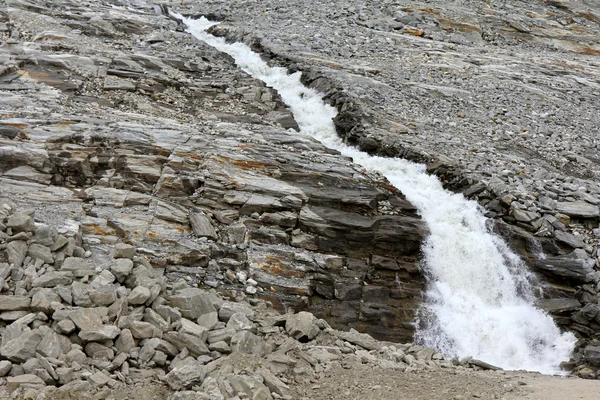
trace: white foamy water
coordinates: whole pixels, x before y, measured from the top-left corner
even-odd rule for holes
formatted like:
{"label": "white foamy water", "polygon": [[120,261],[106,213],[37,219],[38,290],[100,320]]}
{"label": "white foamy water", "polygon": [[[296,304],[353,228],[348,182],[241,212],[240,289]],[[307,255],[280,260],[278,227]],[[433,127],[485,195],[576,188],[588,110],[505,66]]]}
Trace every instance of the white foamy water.
{"label": "white foamy water", "polygon": [[423,247],[424,261],[428,282],[428,289],[421,309],[416,340],[425,345],[437,348],[447,356],[473,357],[507,369],[521,369],[551,373],[559,373],[559,362],[568,360],[576,339],[571,333],[562,334],[549,316],[532,305],[534,299],[528,273],[517,256],[513,254],[499,238],[489,233],[486,222],[476,203],[465,199],[462,195],[445,191],[438,179],[425,173],[425,167],[402,159],[372,156],[344,144],[337,134],[332,120],[337,110],[323,102],[321,96],[301,83],[299,73],[289,75],[284,68],[270,67],[246,45],[239,43],[228,44],[225,40],[208,34],[205,30],[215,24],[205,19],[194,20],[175,15],[183,20],[192,35],[234,58],[237,65],[249,74],[277,90],[292,112],[302,132],[311,135],[328,147],[338,150],[368,170],[379,171],[415,205],[429,228],[430,234]]}

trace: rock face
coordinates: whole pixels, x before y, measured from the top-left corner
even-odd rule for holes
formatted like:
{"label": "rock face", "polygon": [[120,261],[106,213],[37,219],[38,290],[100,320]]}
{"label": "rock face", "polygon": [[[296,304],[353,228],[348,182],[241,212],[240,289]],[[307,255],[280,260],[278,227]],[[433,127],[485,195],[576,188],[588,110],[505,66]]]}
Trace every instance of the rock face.
{"label": "rock face", "polygon": [[[500,233],[538,275],[546,296],[556,300],[568,298],[598,304],[600,259],[599,246],[600,162],[598,155],[598,82],[600,72],[594,60],[600,55],[598,46],[600,15],[584,1],[539,2],[534,6],[514,1],[485,4],[467,1],[468,13],[451,2],[437,2],[433,8],[416,5],[382,4],[366,6],[358,1],[331,2],[321,8],[309,10],[308,2],[299,2],[280,9],[269,9],[269,0],[260,0],[247,7],[213,1],[190,6],[189,14],[208,14],[223,22],[210,30],[213,34],[246,43],[276,63],[301,72],[304,83],[323,93],[325,99],[339,110],[335,122],[339,133],[346,141],[372,154],[404,157],[427,165],[427,171],[438,176],[446,187],[478,202],[492,220],[489,227]],[[580,308],[553,314],[558,323],[583,338],[576,358],[582,361],[586,342],[600,340],[599,326],[579,314]],[[281,31],[302,37],[315,37],[314,41],[287,41]],[[354,297],[359,289],[345,284],[339,292]],[[581,366],[582,375],[595,377]]]}
{"label": "rock face", "polygon": [[[300,368],[287,358],[285,339],[351,344],[349,352],[378,350],[380,343],[354,332],[332,334],[323,317],[335,328],[354,328],[380,339],[409,342],[423,281],[417,257],[427,229],[405,197],[380,176],[365,171],[337,153],[296,132],[297,126],[275,92],[238,70],[230,58],[191,38],[178,24],[147,3],[136,2],[135,12],[102,2],[60,0],[53,2],[11,0],[0,14],[0,238],[0,326],[3,330],[0,355],[15,365],[13,387],[48,382],[95,389],[154,376],[154,367],[173,389],[201,386],[204,393],[219,398],[283,391],[276,381],[226,369],[207,378],[194,366],[214,362],[230,352],[261,358],[284,346],[271,360],[274,369]],[[405,157],[422,162],[450,188],[480,202],[516,250],[551,279],[554,300],[570,296],[574,301],[552,307],[556,319],[585,339],[575,361],[594,365],[599,326],[596,317],[600,188],[593,178],[598,171],[595,96],[596,67],[581,56],[561,52],[592,54],[597,50],[581,39],[582,23],[598,24],[577,2],[537,4],[526,22],[507,11],[482,9],[466,23],[462,11],[407,8],[388,9],[333,2],[320,8],[288,6],[273,10],[260,0],[242,10],[233,2],[174,3],[180,11],[211,13],[234,27],[215,27],[213,33],[246,40],[275,61],[303,71],[303,80],[339,109],[336,125],[344,139],[371,153]],[[238,302],[248,295],[268,301],[277,309],[308,310],[318,318],[274,316],[262,325],[249,305]],[[309,38],[321,33],[309,44],[281,39],[280,11],[311,22],[291,25]],[[411,366],[414,357],[389,347],[384,354]],[[482,49],[488,43],[512,48],[489,57]],[[539,44],[557,46],[557,53],[538,58]],[[328,45],[340,23],[344,30],[337,46]],[[324,363],[339,351],[318,349]],[[574,30],[558,28],[556,19],[579,28]],[[228,295],[227,302],[206,287]],[[513,44],[517,41],[527,42],[517,52]],[[269,333],[283,334],[270,342]]]}
{"label": "rock face", "polygon": [[[418,266],[419,247],[428,230],[402,194],[379,176],[369,174],[335,152],[306,137],[285,129],[293,119],[275,92],[241,72],[230,59],[179,30],[175,21],[157,13],[147,4],[138,18],[128,19],[114,13],[108,5],[86,3],[85,17],[78,4],[61,0],[50,9],[15,0],[6,16],[10,45],[0,48],[4,63],[0,76],[1,110],[11,117],[0,122],[0,196],[25,210],[10,215],[0,232],[7,240],[7,261],[17,266],[35,261],[42,271],[31,277],[34,287],[45,288],[74,284],[68,300],[79,307],[108,307],[121,297],[116,284],[135,285],[127,295],[130,306],[150,306],[159,290],[149,277],[139,274],[131,260],[133,248],[144,248],[139,255],[172,278],[186,277],[205,286],[225,290],[235,288],[270,299],[280,309],[310,310],[339,328],[354,327],[383,339],[404,341],[412,339],[412,324],[423,282]],[[90,246],[117,245],[106,276],[98,274],[97,265],[84,257]],[[201,309],[177,304],[185,318],[198,318]],[[151,334],[140,324],[126,327],[138,338]],[[1,305],[8,311],[20,311],[17,297]],[[139,40],[141,32],[160,34],[161,40]],[[84,333],[86,338],[109,333],[92,331]],[[109,19],[100,25],[95,18]]]}
{"label": "rock face", "polygon": [[[418,346],[384,343],[356,331],[343,332],[332,329],[328,323],[308,312],[280,314],[271,303],[254,296],[246,301],[244,288],[226,290],[221,294],[189,285],[186,279],[165,272],[165,266],[153,266],[142,253],[144,249],[121,243],[108,245],[97,242],[91,245],[78,228],[73,236],[58,234],[45,245],[54,263],[50,264],[43,259],[29,257],[20,265],[3,263],[0,267],[6,271],[0,299],[0,387],[15,397],[37,395],[54,399],[66,393],[75,398],[105,398],[127,386],[138,387],[160,382],[173,393],[172,399],[216,399],[241,398],[266,399],[293,399],[288,381],[300,385],[311,382],[333,363],[366,363],[393,371],[449,370],[456,371],[479,367],[475,360],[467,360],[461,364],[447,361],[432,349],[424,349]],[[58,281],[51,287],[37,287],[30,284],[37,278],[63,269],[66,264],[73,273],[69,281]],[[36,223],[25,226],[21,232],[33,239],[51,226]],[[0,220],[3,224],[16,214],[13,206],[0,201]],[[7,246],[2,246],[0,257],[7,258]],[[130,268],[114,268],[127,260]],[[14,233],[8,227],[3,230],[9,237]],[[591,347],[585,354],[594,361]],[[30,212],[33,221],[37,221],[37,214]],[[109,302],[105,293],[114,293]]]}

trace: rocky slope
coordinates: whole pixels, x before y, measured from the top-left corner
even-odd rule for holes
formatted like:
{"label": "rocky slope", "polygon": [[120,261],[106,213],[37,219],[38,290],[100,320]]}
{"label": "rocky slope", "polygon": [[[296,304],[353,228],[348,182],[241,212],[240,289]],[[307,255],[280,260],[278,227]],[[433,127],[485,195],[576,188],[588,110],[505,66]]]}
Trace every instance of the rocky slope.
{"label": "rocky slope", "polygon": [[[600,230],[598,222],[600,198],[598,147],[598,34],[600,10],[595,2],[576,1],[516,2],[469,2],[459,7],[453,2],[402,2],[336,1],[314,7],[301,0],[281,5],[266,1],[222,4],[218,2],[187,3],[191,15],[206,15],[224,22],[211,32],[248,43],[276,62],[304,72],[305,83],[323,92],[340,113],[336,121],[340,135],[366,152],[407,158],[427,164],[428,171],[439,176],[445,186],[479,202],[494,221],[494,227],[540,276],[540,284],[547,298],[539,304],[554,315],[560,325],[577,333],[583,339],[578,361],[593,360],[598,343],[598,282]],[[587,369],[582,374],[594,375]]]}
{"label": "rocky slope", "polygon": [[[7,376],[5,389],[54,398],[57,392],[26,392],[27,388],[62,385],[61,397],[82,390],[101,398],[124,386],[160,380],[174,390],[192,389],[173,398],[310,398],[311,385],[331,370],[365,364],[377,371],[463,371],[491,367],[477,361],[446,361],[431,349],[379,342],[358,333],[333,330],[354,328],[382,340],[409,343],[424,281],[418,259],[420,244],[428,231],[404,196],[379,176],[370,175],[345,158],[293,130],[298,127],[275,93],[237,69],[231,59],[186,35],[177,22],[164,15],[165,8],[145,2],[0,1],[0,214],[0,331],[2,335],[0,372]],[[394,52],[382,53],[377,44],[410,42],[414,50],[405,54],[409,64],[424,56],[418,46],[435,46],[428,57],[471,57],[482,75],[480,44],[448,43],[424,29],[431,38],[415,37],[409,22],[392,31],[358,23],[379,8],[343,9],[333,4],[336,18],[323,19],[328,10],[315,11],[309,20],[320,26],[310,55],[297,27],[281,42],[281,16],[261,2],[199,5],[178,3],[172,6],[183,12],[211,14],[228,22],[214,33],[251,42],[273,61],[303,70],[306,83],[323,91],[341,111],[337,123],[340,133],[366,150],[422,160],[452,188],[477,199],[504,224],[497,224],[537,269],[555,278],[553,297],[543,305],[557,314],[557,320],[583,337],[575,361],[580,375],[594,377],[600,362],[600,351],[595,342],[600,322],[596,283],[597,245],[598,185],[587,177],[568,178],[569,165],[549,165],[497,146],[513,142],[491,140],[476,128],[467,139],[464,125],[455,124],[470,108],[447,123],[455,129],[428,130],[398,117],[413,110],[403,96],[433,103],[444,114],[461,103],[458,91],[408,84],[408,89],[443,94],[425,97],[395,86],[399,72],[426,77],[416,70],[388,68]],[[593,109],[585,99],[594,91],[580,93],[582,130],[578,139],[568,138],[573,151],[594,162]],[[355,40],[359,31],[366,39],[347,53],[319,43],[330,35],[330,21],[339,20],[339,40]],[[527,174],[491,163],[490,154],[512,167],[526,162]],[[300,18],[301,2],[275,10]],[[474,125],[488,126],[477,106],[471,112]],[[510,391],[500,385],[490,385],[489,397]],[[468,150],[476,134],[485,149]],[[420,11],[416,30],[430,25]],[[380,114],[383,98],[392,112]],[[535,179],[545,179],[543,196]],[[287,308],[315,313],[287,314]],[[591,61],[581,76],[590,73],[595,65]],[[401,15],[416,16],[416,8]],[[540,261],[541,248],[549,255]]]}

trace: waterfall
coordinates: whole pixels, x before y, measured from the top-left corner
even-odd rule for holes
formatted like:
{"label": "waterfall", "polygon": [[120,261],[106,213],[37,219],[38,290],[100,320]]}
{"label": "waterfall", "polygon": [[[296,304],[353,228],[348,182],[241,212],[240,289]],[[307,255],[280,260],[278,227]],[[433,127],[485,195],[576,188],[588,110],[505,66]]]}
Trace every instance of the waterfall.
{"label": "waterfall", "polygon": [[561,362],[569,359],[576,339],[571,333],[561,333],[550,316],[535,307],[529,272],[517,256],[510,251],[503,241],[489,231],[478,205],[460,195],[445,191],[437,178],[426,174],[425,167],[402,159],[372,156],[344,144],[337,134],[332,119],[337,113],[334,108],[324,103],[320,94],[304,86],[300,80],[300,73],[289,74],[285,68],[269,66],[247,46],[241,43],[229,43],[206,32],[214,23],[202,18],[195,20],[173,14],[186,24],[190,33],[198,39],[233,57],[237,65],[250,75],[276,90],[293,113],[302,133],[310,135],[328,147],[339,151],[366,169],[380,172],[415,205],[431,232],[422,248],[427,279],[427,290],[421,307],[416,339],[419,343],[436,348],[447,356],[465,357],[470,356],[507,369],[522,369],[547,373],[557,373]]}

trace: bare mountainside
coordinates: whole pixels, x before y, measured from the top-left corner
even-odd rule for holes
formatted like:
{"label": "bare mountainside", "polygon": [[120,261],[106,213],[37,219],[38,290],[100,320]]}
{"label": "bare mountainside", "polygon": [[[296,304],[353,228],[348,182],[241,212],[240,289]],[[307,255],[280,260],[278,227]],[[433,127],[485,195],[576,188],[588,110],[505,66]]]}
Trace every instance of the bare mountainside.
{"label": "bare mountainside", "polygon": [[598,215],[596,93],[597,12],[592,4],[557,2],[526,4],[438,4],[270,2],[193,2],[1,0],[0,13],[0,398],[47,399],[320,399],[574,398],[592,399],[599,389],[596,381],[506,372],[475,358],[447,359],[438,350],[412,344],[415,317],[426,285],[419,249],[430,231],[410,202],[380,174],[367,172],[353,161],[303,134],[278,93],[241,71],[230,57],[191,37],[180,23],[167,15],[167,8],[192,16],[206,15],[224,22],[210,32],[249,43],[272,63],[303,71],[304,83],[319,90],[339,112],[335,122],[339,134],[365,151],[423,161],[449,188],[479,201],[510,243],[540,275],[547,297],[539,302],[561,326],[581,338],[568,368],[581,377],[594,378],[600,365],[598,286]]}

